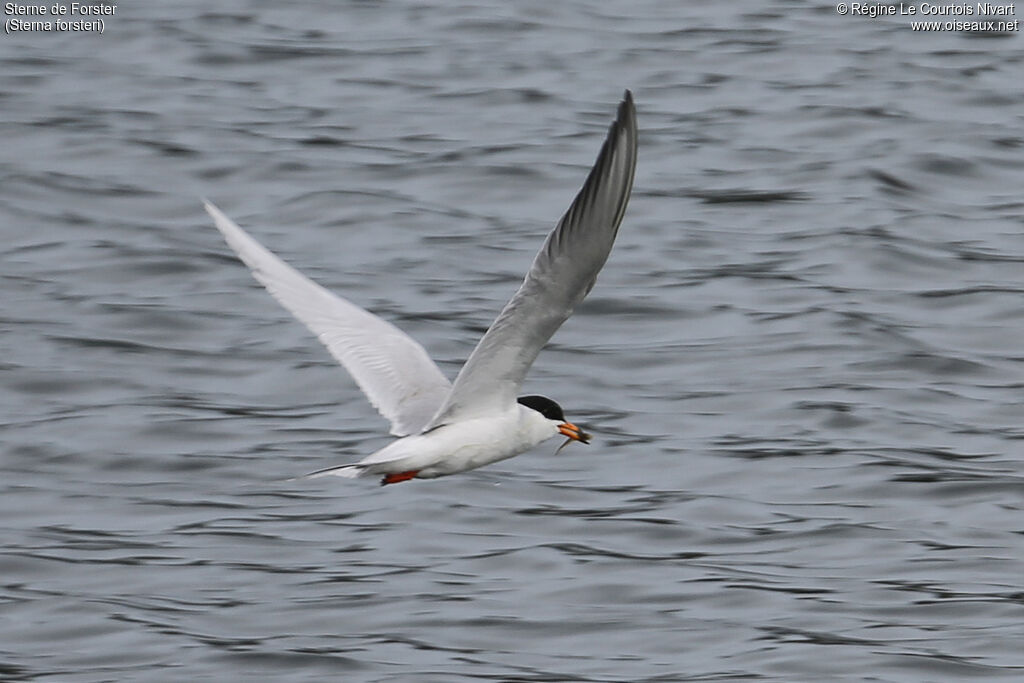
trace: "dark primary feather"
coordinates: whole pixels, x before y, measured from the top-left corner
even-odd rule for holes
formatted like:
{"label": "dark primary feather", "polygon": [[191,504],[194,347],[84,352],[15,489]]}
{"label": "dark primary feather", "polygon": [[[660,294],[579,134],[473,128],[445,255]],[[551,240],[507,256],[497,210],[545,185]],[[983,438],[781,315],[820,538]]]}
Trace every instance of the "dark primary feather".
{"label": "dark primary feather", "polygon": [[591,289],[610,252],[630,196],[637,156],[637,130],[635,110],[631,94],[627,89],[595,163],[579,193],[543,245],[523,283],[478,344],[458,376],[446,403],[431,424],[436,425],[457,419],[499,410],[515,402],[519,387],[540,350]]}

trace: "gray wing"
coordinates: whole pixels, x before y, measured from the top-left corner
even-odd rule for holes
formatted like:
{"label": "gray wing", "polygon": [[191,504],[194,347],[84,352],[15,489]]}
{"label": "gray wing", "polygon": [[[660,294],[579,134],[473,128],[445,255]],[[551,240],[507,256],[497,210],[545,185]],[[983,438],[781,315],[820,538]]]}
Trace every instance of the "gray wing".
{"label": "gray wing", "polygon": [[391,433],[397,436],[419,433],[435,414],[450,392],[451,385],[420,344],[391,324],[321,287],[278,258],[239,227],[210,202],[204,202],[206,209],[229,245],[279,303],[314,332],[332,355],[347,369],[371,403],[391,424]]}
{"label": "gray wing", "polygon": [[431,426],[503,410],[514,404],[525,376],[541,349],[591,289],[610,252],[631,193],[637,155],[637,130],[635,110],[631,93],[627,90],[595,163],[582,188],[537,255],[523,283],[482,338],[461,370],[443,407],[431,422]]}

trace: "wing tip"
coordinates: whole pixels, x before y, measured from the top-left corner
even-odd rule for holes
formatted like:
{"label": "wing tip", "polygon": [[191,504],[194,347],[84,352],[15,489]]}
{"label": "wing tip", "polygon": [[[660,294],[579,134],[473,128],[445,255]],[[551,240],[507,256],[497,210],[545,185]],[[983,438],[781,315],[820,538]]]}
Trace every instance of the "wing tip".
{"label": "wing tip", "polygon": [[200,197],[203,206],[207,213],[216,218],[216,215],[221,213],[218,207],[205,197]]}
{"label": "wing tip", "polygon": [[635,105],[632,93],[629,89],[625,89],[622,100],[619,105],[616,118],[612,126],[618,126],[626,131],[631,137],[635,136],[637,130]]}
{"label": "wing tip", "polygon": [[219,231],[227,237],[228,233],[236,230],[240,231],[240,228],[236,225],[214,204],[206,198],[201,198],[205,210],[213,220],[215,225]]}

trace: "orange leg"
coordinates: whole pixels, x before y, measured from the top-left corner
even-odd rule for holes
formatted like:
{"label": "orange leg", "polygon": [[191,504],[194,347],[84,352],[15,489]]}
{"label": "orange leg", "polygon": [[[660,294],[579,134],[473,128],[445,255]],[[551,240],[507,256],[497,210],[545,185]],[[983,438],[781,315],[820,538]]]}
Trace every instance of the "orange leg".
{"label": "orange leg", "polygon": [[419,471],[420,470],[412,470],[403,472],[386,474],[381,481],[381,486],[407,481],[415,478]]}

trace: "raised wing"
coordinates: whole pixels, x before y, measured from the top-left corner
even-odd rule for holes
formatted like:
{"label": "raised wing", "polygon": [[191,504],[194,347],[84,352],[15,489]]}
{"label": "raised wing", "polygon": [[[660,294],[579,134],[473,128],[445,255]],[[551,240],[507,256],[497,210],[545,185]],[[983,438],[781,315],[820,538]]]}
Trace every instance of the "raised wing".
{"label": "raised wing", "polygon": [[333,356],[347,369],[371,403],[391,424],[391,433],[398,436],[418,433],[435,414],[450,392],[451,385],[420,344],[391,324],[321,287],[278,258],[239,227],[210,202],[203,203],[228,244],[251,270],[255,278],[289,311],[315,333]]}
{"label": "raised wing", "polygon": [[541,349],[592,287],[610,252],[631,193],[637,154],[637,131],[635,110],[631,93],[627,90],[595,163],[582,188],[537,255],[521,286],[480,341],[459,374],[443,408],[431,422],[430,426],[503,410],[514,404],[525,376]]}

